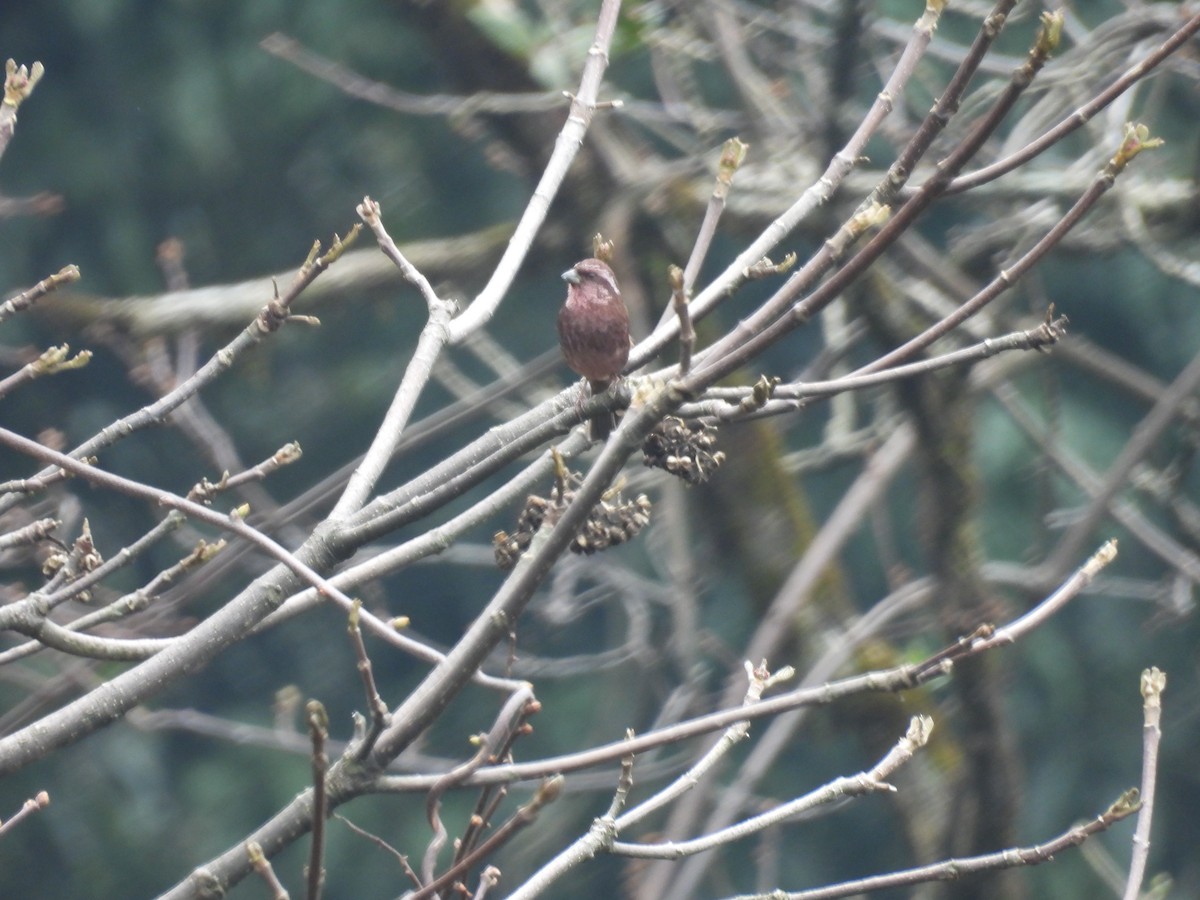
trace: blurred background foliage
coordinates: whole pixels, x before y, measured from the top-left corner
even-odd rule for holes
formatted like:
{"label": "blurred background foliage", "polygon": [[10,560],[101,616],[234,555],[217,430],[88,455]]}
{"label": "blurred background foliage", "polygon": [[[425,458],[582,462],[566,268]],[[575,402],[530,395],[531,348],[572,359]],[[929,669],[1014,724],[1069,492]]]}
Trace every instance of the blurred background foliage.
{"label": "blurred background foliage", "polygon": [[[400,114],[346,96],[263,51],[258,42],[275,31],[362,74],[413,94],[556,91],[573,88],[591,35],[593,3],[64,0],[0,5],[0,54],[47,70],[0,165],[0,193],[19,197],[47,190],[63,197],[58,214],[0,220],[0,291],[25,286],[71,262],[82,270],[78,294],[115,298],[163,291],[156,246],[176,236],[186,247],[186,266],[194,286],[242,280],[297,267],[313,240],[346,233],[364,194],[380,201],[398,242],[472,233],[516,220],[565,112],[465,119]],[[1180,891],[1194,897],[1200,883],[1196,616],[1120,593],[1084,598],[1002,660],[1024,771],[1021,842],[1032,843],[1100,810],[1138,780],[1141,738],[1138,673],[1151,664],[1169,672],[1161,784],[1150,871],[1170,871]],[[309,781],[304,755],[212,740],[184,731],[115,726],[0,783],[0,816],[41,788],[54,804],[0,841],[0,896],[119,898],[149,896],[252,830]],[[248,462],[298,439],[304,460],[270,481],[275,495],[294,496],[363,449],[405,364],[425,314],[413,292],[392,285],[342,295],[317,309],[321,329],[291,327],[204,395]],[[838,466],[801,480],[775,464],[785,453],[819,441],[828,410],[728,436],[744,464],[690,495],[705,563],[701,624],[737,649],[804,542],[841,496],[856,471]],[[1043,310],[1049,300],[1070,317],[1073,331],[1167,381],[1200,347],[1200,296],[1133,250],[1080,244],[1061,249],[1018,290],[1014,305]],[[700,220],[698,204],[675,201],[665,185],[614,185],[614,174],[585,157],[492,333],[521,360],[555,348],[553,316],[562,295],[557,273],[587,252],[592,231],[605,226],[606,201],[663,187],[653,226],[638,218],[622,252],[637,255],[643,334],[668,298],[660,275]],[[169,690],[155,706],[190,708],[271,729],[270,696],[293,685],[300,697],[320,697],[344,738],[352,711],[362,706],[348,642],[330,639],[344,624],[332,611],[278,629],[222,655],[202,674]],[[55,320],[52,298],[36,315],[4,323],[5,352],[65,342],[99,351],[86,370],[39,382],[3,402],[5,426],[31,435],[58,428],[71,446],[146,401],[122,360],[81,325]],[[1064,480],[1046,473],[1039,453],[993,402],[980,403],[975,438],[983,489],[980,535],[993,558],[1038,559],[1044,513],[1083,501]],[[600,694],[588,678],[538,682],[538,694],[550,712],[521,747],[525,759],[617,738],[628,725],[644,728],[669,686],[666,681],[607,673]],[[803,850],[783,854],[780,884],[797,887],[911,862],[881,799],[784,834]],[[374,599],[447,645],[501,577],[486,563],[489,528],[458,553],[379,585]],[[1147,408],[1052,359],[1018,382],[1037,403],[1054,408],[1061,436],[1100,471],[1113,459]],[[784,795],[867,765],[861,717],[879,717],[877,709],[812,712],[809,737],[795,749],[788,781],[763,789]],[[171,431],[141,436],[104,454],[115,470],[181,492],[209,470],[193,448]],[[1143,170],[1190,178],[1200,157],[1195,79],[1154,93],[1152,129],[1171,141]],[[343,830],[330,842],[327,897],[391,896],[403,882],[393,860]],[[609,82],[640,98],[654,98],[646,37],[672,15],[672,3],[628,3],[613,51]],[[0,672],[0,708],[7,729],[64,700],[106,667],[80,666],[51,691],[30,694],[37,668]],[[358,801],[344,812],[410,854],[425,847],[427,828],[416,796]],[[562,629],[550,616],[533,617],[521,643],[549,656],[595,650],[595,634],[619,634],[629,623],[600,608]],[[607,800],[552,808],[505,863],[511,887]],[[830,593],[863,608],[887,591],[887,575],[866,537],[849,547]],[[95,495],[87,512],[102,549],[109,554],[141,533],[155,513],[124,497]],[[1027,873],[1031,896],[1096,896],[1098,878],[1077,853]],[[469,694],[457,730],[442,726],[422,750],[465,757],[468,735],[487,726],[493,699]],[[920,230],[936,247],[971,233],[987,214],[964,200],[933,211]],[[898,555],[920,571],[912,490],[899,482],[890,494]],[[612,861],[585,867],[561,887],[575,896],[612,897],[623,870]],[[422,668],[382,654],[376,659],[384,698],[394,702],[417,681]],[[734,207],[711,272],[773,211]],[[423,468],[460,439],[481,429],[473,422],[401,460],[393,482]],[[661,569],[665,535],[621,549],[622,561],[648,577]],[[915,81],[908,106],[921,114],[944,76],[945,64],[931,58]],[[800,336],[765,361],[787,376],[816,350],[815,337]],[[731,110],[740,100],[715,66],[697,66],[708,101]],[[1119,561],[1119,575],[1158,578],[1161,565],[1129,540]],[[468,298],[481,286],[478,262],[442,278],[445,293]],[[1074,4],[1075,15],[1096,28],[1122,8],[1118,0]],[[704,170],[733,128],[716,127],[690,147]],[[907,29],[920,4],[900,0],[877,4],[877,14]],[[714,690],[741,661],[716,655],[696,676]],[[649,128],[614,124],[660,152],[689,155]],[[819,147],[820,135],[743,134],[756,148],[789,141]],[[1002,52],[1021,55],[1032,31],[1029,15],[1005,37]],[[1123,866],[1132,823],[1098,842]],[[736,852],[711,892],[744,890]],[[952,42],[970,39],[974,20],[951,14],[941,29]],[[127,590],[171,560],[154,554],[125,575]],[[986,280],[1005,253],[981,251],[966,269]],[[303,848],[293,848],[276,864],[297,887]],[[228,595],[219,582],[194,603],[199,616]],[[730,322],[762,294],[751,287],[721,316]],[[821,226],[789,241],[802,255],[824,237]],[[0,455],[0,478],[20,477],[33,468]],[[438,410],[451,397],[434,385],[417,414]],[[1195,250],[1196,205],[1177,234]],[[215,328],[201,337],[211,353],[229,334]],[[1018,612],[1036,598],[1012,592],[1005,608]],[[563,368],[541,382],[541,390],[568,383]],[[9,573],[15,586],[36,584],[36,572]],[[874,71],[861,75],[859,94],[876,91]],[[651,646],[666,618],[651,609]],[[251,881],[234,896],[260,897],[263,887]],[[449,798],[450,815],[463,811],[466,797]],[[454,360],[471,373],[478,363],[460,353]]]}

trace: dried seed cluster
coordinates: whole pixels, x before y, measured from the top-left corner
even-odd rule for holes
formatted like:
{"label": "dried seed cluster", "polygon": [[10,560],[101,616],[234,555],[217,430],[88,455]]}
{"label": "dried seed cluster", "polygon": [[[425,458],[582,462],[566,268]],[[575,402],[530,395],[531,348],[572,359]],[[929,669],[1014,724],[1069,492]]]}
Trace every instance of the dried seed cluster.
{"label": "dried seed cluster", "polygon": [[494,554],[499,569],[506,570],[513,568],[523,552],[528,548],[534,534],[544,520],[547,512],[551,507],[546,499],[537,495],[530,495],[518,519],[516,532],[511,535],[503,530],[496,531],[493,538]]}
{"label": "dried seed cluster", "polygon": [[720,451],[712,452],[716,442],[716,426],[700,423],[693,428],[680,418],[672,416],[664,419],[657,428],[648,435],[643,445],[644,465],[661,468],[693,485],[707,481],[725,459],[725,454]]}
{"label": "dried seed cluster", "polygon": [[[592,554],[632,539],[649,521],[652,504],[643,493],[626,502],[618,491],[598,502],[569,546],[570,551],[579,554]],[[536,495],[530,495],[519,517],[516,530],[512,535],[502,530],[496,532],[493,539],[494,553],[497,564],[503,571],[513,568],[523,552],[528,548],[536,531],[545,522],[552,524],[575,496],[575,490],[561,490],[556,486],[550,500]],[[579,476],[572,473],[572,477],[577,484]]]}
{"label": "dried seed cluster", "polygon": [[651,502],[645,494],[640,494],[632,500],[625,502],[619,493],[611,500],[602,500],[592,511],[580,532],[575,537],[570,546],[572,553],[591,554],[625,542],[635,537],[650,520]]}

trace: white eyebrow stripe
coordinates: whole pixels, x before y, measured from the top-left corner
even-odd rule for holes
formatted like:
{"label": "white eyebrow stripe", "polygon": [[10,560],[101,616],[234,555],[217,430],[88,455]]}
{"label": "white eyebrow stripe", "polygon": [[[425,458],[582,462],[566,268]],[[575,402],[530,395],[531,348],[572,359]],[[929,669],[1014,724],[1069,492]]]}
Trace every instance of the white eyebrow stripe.
{"label": "white eyebrow stripe", "polygon": [[589,270],[589,274],[598,279],[604,281],[612,292],[619,295],[619,289],[616,283],[614,275],[608,270],[598,269],[600,270]]}

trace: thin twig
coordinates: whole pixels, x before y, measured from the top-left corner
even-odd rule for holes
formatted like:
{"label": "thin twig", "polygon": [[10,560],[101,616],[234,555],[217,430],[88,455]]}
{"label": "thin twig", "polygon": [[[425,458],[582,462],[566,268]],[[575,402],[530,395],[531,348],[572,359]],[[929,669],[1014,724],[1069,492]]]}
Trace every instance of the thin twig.
{"label": "thin twig", "polygon": [[[685,297],[690,296],[717,231],[717,227],[736,173],[746,158],[750,146],[735,136],[726,141],[722,148],[713,190],[691,253],[682,273],[681,289]],[[681,342],[683,333],[681,324]]]}
{"label": "thin twig", "polygon": [[417,286],[426,302],[428,317],[400,384],[368,450],[352,474],[330,517],[335,520],[342,519],[359,510],[366,501],[393,456],[418,400],[429,379],[433,364],[449,339],[449,327],[456,304],[438,297],[430,284],[398,249],[383,225],[380,206],[368,197],[357,208],[358,213],[374,232],[382,250],[397,266],[406,280]]}
{"label": "thin twig", "polygon": [[908,886],[930,882],[957,880],[966,874],[1039,864],[1053,859],[1056,854],[1081,844],[1091,836],[1105,830],[1133,813],[1137,808],[1136,799],[1123,794],[1113,805],[1090,822],[1074,827],[1050,840],[1028,847],[1015,847],[993,853],[970,857],[948,859],[939,863],[841,883],[827,887],[797,892],[773,891],[768,894],[740,895],[729,900],[831,900],[896,887]]}
{"label": "thin twig", "polygon": [[1066,235],[1094,206],[1113,185],[1117,177],[1137,154],[1158,145],[1143,132],[1143,126],[1130,125],[1118,151],[1096,176],[1092,184],[1068,211],[1038,242],[1009,267],[1001,270],[997,277],[949,315],[900,346],[853,373],[857,375],[881,371],[912,355],[947,334],[1007,290],[1052,249],[1059,244]]}
{"label": "thin twig", "polygon": [[272,893],[272,900],[289,900],[289,894],[278,879],[269,860],[263,852],[262,848],[257,842],[251,841],[246,844],[245,849],[248,860],[252,868],[267,885]]}
{"label": "thin twig", "polygon": [[[518,737],[530,734],[533,730],[526,720],[541,710],[541,704],[529,689],[516,691],[506,705],[486,742],[492,746],[487,763],[491,764],[512,760],[512,749]],[[459,862],[476,847],[485,828],[490,827],[491,819],[508,792],[506,786],[486,786],[482,790],[454,853],[454,862]],[[510,721],[511,715],[504,710],[517,709],[516,718]]]}
{"label": "thin twig", "polygon": [[840,777],[807,794],[719,831],[686,841],[655,843],[614,843],[610,849],[614,855],[648,859],[677,859],[726,845],[788,821],[820,805],[879,791],[896,791],[885,779],[910,760],[918,749],[926,744],[933,729],[933,720],[925,715],[912,718],[907,732],[891,750],[870,769],[854,776]]}
{"label": "thin twig", "polygon": [[944,669],[944,662],[954,661],[984,651],[1014,643],[1041,625],[1077,596],[1101,571],[1117,558],[1117,540],[1109,540],[1102,545],[1061,587],[1027,613],[1002,628],[982,627],[977,635],[963,639],[948,650],[935,654],[917,667],[920,674],[930,673],[937,669]]}
{"label": "thin twig", "polygon": [[363,759],[368,755],[375,741],[388,722],[389,708],[380,695],[373,676],[373,669],[364,643],[360,626],[361,600],[355,599],[348,617],[348,630],[355,653],[356,665],[363,683],[367,706],[371,716],[371,725],[357,751],[358,758]]}
{"label": "thin twig", "polygon": [[[334,600],[348,610],[352,605],[351,599],[331,584],[322,576],[277,542],[248,525],[238,516],[220,514],[204,506],[165,491],[154,488],[82,463],[71,457],[48,448],[6,429],[0,428],[0,444],[61,468],[85,481],[179,511],[189,517],[230,532],[250,542],[268,556],[282,563],[299,577],[313,586],[324,596]],[[0,627],[4,627],[3,618],[13,610],[11,605],[0,611]]]}
{"label": "thin twig", "polygon": [[396,858],[406,876],[417,887],[421,886],[419,878],[409,865],[407,857],[378,836],[358,826],[347,818],[335,813],[333,817],[340,821],[354,833],[366,839]]}
{"label": "thin twig", "polygon": [[1167,679],[1165,674],[1155,666],[1142,672],[1140,684],[1143,701],[1144,724],[1143,729],[1143,761],[1140,794],[1141,803],[1133,839],[1133,850],[1128,878],[1122,900],[1137,900],[1148,860],[1151,842],[1150,837],[1156,793],[1157,762],[1161,736],[1162,695],[1165,690]]}
{"label": "thin twig", "polygon": [[[181,513],[173,511],[134,543],[122,549],[100,565],[71,581],[60,590],[51,592],[42,591],[34,592],[26,600],[37,598],[33,604],[49,611],[81,593],[113,572],[129,564],[183,524],[186,519]],[[131,614],[145,607],[162,588],[190,566],[186,564],[197,555],[195,551],[182,561],[158,574],[145,586],[65,625],[69,630],[81,630]],[[45,645],[35,640],[0,652],[0,666],[42,650]]]}
{"label": "thin twig", "polygon": [[482,844],[436,879],[422,888],[405,896],[405,900],[425,900],[456,880],[471,868],[509,842],[520,831],[534,822],[544,806],[554,801],[561,793],[564,781],[562,776],[552,776],[542,783],[529,803],[521,807]]}
{"label": "thin twig", "polygon": [[84,367],[89,363],[92,353],[88,350],[81,351],[71,358],[69,345],[64,344],[46,350],[37,358],[6,378],[0,380],[0,399],[20,386],[40,377],[51,375]]}
{"label": "thin twig", "polygon": [[[902,96],[909,80],[928,47],[941,15],[944,3],[930,2],[913,26],[910,38],[887,81],[853,135],[832,159],[823,173],[784,213],[779,216],[703,290],[690,300],[693,320],[705,316],[736,289],[748,277],[747,273],[816,209],[828,202],[849,173],[861,160],[867,144],[894,107],[896,97]],[[630,363],[634,369],[655,357],[676,333],[677,320],[669,310],[665,312],[653,333],[631,350]]]}
{"label": "thin twig", "polygon": [[313,784],[312,795],[312,819],[310,852],[306,876],[307,900],[320,900],[325,874],[323,863],[326,826],[328,816],[326,783],[329,761],[325,744],[328,737],[328,716],[322,704],[315,700],[309,700],[306,709],[306,717],[312,746],[311,763]]}
{"label": "thin twig", "polygon": [[520,724],[536,702],[531,685],[525,684],[511,695],[504,704],[490,730],[477,738],[478,749],[471,759],[461,764],[441,777],[430,790],[426,802],[427,817],[434,832],[434,836],[424,854],[421,874],[423,881],[427,885],[434,880],[437,857],[447,838],[447,832],[440,818],[441,797],[448,790],[461,784],[485,764],[494,764],[499,761],[498,753],[508,747]]}
{"label": "thin twig", "polygon": [[[672,802],[697,785],[706,773],[712,771],[716,764],[737,744],[748,736],[750,723],[748,719],[732,724],[710,748],[684,773],[670,784],[636,807],[625,812],[614,823],[614,830],[618,833],[644,820],[654,812]],[[742,703],[747,709],[762,702],[762,694],[768,689],[793,677],[795,672],[789,665],[774,673],[769,672],[763,664],[756,667],[746,661],[745,668],[749,683]]]}
{"label": "thin twig", "polygon": [[251,482],[263,480],[282,467],[298,461],[303,454],[299,443],[294,441],[286,444],[264,461],[235,475],[225,472],[215,485],[205,477],[189,491],[187,498],[198,502],[209,503],[219,494],[236,488]]}
{"label": "thin twig", "polygon": [[47,807],[50,802],[49,794],[45,791],[40,791],[34,798],[28,799],[23,803],[21,809],[6,821],[0,824],[0,837],[14,828],[23,820],[35,812]]}
{"label": "thin twig", "polygon": [[[908,171],[896,163],[877,191],[824,247],[774,295],[721,340],[707,349],[692,376],[685,380],[685,389],[693,393],[736,370],[819,312],[859,278],[883,252],[910,228],[915,219],[941,195],[947,183],[977,152],[1005,118],[1048,56],[1049,49],[1042,29],[1025,65],[1015,71],[1006,87],[965,138],[939,164],[937,172],[925,182],[915,196],[890,215],[875,234],[849,262],[801,300],[797,299],[834,263],[845,247],[887,216],[888,206],[884,201],[899,187]],[[987,48],[991,45],[1015,0],[999,0],[961,66],[926,121],[940,127],[944,117],[955,110],[961,94]],[[927,147],[933,136],[924,137],[925,125],[909,146]]]}
{"label": "thin twig", "polygon": [[598,107],[598,91],[609,60],[608,51],[616,28],[620,4],[619,0],[603,0],[597,16],[597,27],[577,91],[572,95],[568,117],[555,143],[553,152],[509,242],[489,281],[467,308],[449,324],[448,339],[451,344],[459,343],[488,322],[495,313],[546,218],[550,205],[581,146],[594,112]]}
{"label": "thin twig", "polygon": [[1191,401],[1200,383],[1200,354],[1198,352],[1161,395],[1151,409],[1133,430],[1128,441],[1106,471],[1101,485],[1082,516],[1060,540],[1048,563],[1053,568],[1062,565],[1069,551],[1083,546],[1107,512],[1109,506],[1117,495],[1128,483],[1130,473],[1144,459],[1158,440],[1175,422],[1180,408]]}
{"label": "thin twig", "polygon": [[[1042,350],[1059,342],[1066,335],[1067,317],[1049,318],[1036,328],[1019,331],[984,340],[971,346],[909,364],[899,365],[862,375],[849,375],[825,381],[805,382],[777,385],[772,395],[779,398],[803,399],[830,396],[843,392],[863,389],[894,381],[918,376],[947,367],[984,360],[1001,353],[1017,350]],[[736,394],[747,393],[750,389],[737,389]]]}
{"label": "thin twig", "polygon": [[1200,14],[1195,14],[1157,48],[1127,70],[1108,87],[1038,138],[1019,150],[983,168],[955,178],[946,189],[950,194],[968,190],[991,181],[1021,166],[1061,140],[1086,123],[1190,40],[1200,29]]}
{"label": "thin twig", "polygon": [[679,374],[686,376],[689,370],[696,337],[688,308],[688,297],[685,285],[685,274],[678,266],[670,265],[668,275],[672,290],[672,305],[679,322]]}
{"label": "thin twig", "polygon": [[[160,425],[168,419],[169,414],[230,368],[241,354],[260,343],[288,319],[290,307],[297,297],[347,249],[357,233],[359,226],[355,226],[344,240],[335,236],[329,250],[322,254],[319,242],[313,245],[306,260],[294,277],[287,291],[271,299],[250,324],[236,337],[219,350],[192,376],[169,393],[143,408],[112,423],[69,453],[73,459],[84,459],[144,428]],[[22,499],[22,494],[13,493],[6,495],[0,494],[0,514],[12,508]],[[46,479],[55,475],[57,469],[45,469],[33,480]]]}
{"label": "thin twig", "polygon": [[0,305],[0,323],[11,316],[31,307],[39,300],[63,285],[78,281],[81,276],[78,267],[74,265],[68,265],[56,273],[40,281],[35,285],[11,298]]}
{"label": "thin twig", "polygon": [[[463,781],[464,786],[535,779],[557,772],[566,773],[619,760],[630,754],[641,754],[691,738],[723,729],[739,721],[767,718],[801,707],[827,705],[844,698],[871,692],[895,692],[907,690],[952,671],[953,664],[947,665],[950,656],[957,660],[1007,646],[1010,641],[983,638],[941,650],[922,661],[833,680],[817,685],[801,687],[760,701],[750,706],[737,705],[587,750],[529,763],[504,764],[483,769]],[[1017,620],[1019,628],[994,630],[993,636],[1004,635],[1019,639],[1075,598],[1108,561],[1110,548],[1106,545],[1058,589]],[[408,791],[421,788],[425,783],[382,775],[375,784],[377,790]]]}

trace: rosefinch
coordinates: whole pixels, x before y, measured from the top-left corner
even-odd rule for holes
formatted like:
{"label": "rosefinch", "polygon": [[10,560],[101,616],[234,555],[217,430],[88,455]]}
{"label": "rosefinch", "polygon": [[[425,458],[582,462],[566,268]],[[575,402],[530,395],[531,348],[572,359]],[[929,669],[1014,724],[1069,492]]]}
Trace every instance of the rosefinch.
{"label": "rosefinch", "polygon": [[[601,393],[621,374],[627,362],[630,348],[629,316],[612,269],[600,259],[588,258],[576,264],[561,276],[568,282],[567,298],[559,313],[557,322],[562,352],[569,367],[588,380],[593,395]],[[605,439],[615,424],[615,417],[610,413],[593,419],[591,423],[591,437],[595,440]]]}

